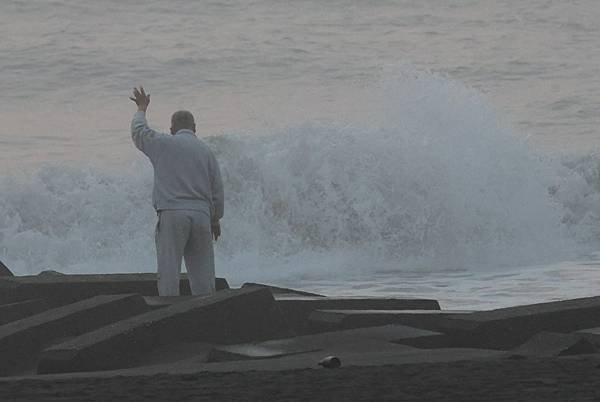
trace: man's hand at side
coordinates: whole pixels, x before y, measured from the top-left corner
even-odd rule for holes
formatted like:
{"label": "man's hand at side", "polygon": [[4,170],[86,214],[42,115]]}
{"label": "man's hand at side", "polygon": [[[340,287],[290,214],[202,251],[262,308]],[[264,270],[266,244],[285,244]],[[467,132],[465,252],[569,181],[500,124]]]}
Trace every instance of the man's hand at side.
{"label": "man's hand at side", "polygon": [[144,89],[141,85],[138,90],[138,88],[134,88],[133,91],[133,97],[129,98],[134,102],[135,102],[138,107],[138,110],[141,111],[146,112],[149,104],[150,102],[150,94],[146,94]]}
{"label": "man's hand at side", "polygon": [[211,225],[211,229],[212,235],[215,241],[217,241],[221,234],[221,230],[220,223],[219,221],[213,221]]}

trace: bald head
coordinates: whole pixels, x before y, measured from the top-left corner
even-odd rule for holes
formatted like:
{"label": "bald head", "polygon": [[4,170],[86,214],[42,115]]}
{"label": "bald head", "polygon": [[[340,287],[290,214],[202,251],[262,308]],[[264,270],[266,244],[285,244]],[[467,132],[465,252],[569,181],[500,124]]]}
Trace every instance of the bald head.
{"label": "bald head", "polygon": [[177,133],[178,130],[187,129],[195,132],[196,130],[194,118],[191,112],[183,110],[175,112],[172,116],[171,121],[171,132],[173,135]]}

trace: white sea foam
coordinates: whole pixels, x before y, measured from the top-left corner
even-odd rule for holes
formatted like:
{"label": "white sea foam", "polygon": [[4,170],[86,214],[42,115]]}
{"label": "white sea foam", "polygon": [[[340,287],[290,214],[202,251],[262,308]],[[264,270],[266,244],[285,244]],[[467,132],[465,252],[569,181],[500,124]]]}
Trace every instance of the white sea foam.
{"label": "white sea foam", "polygon": [[[233,277],[233,281],[286,278],[335,277],[350,272],[440,271],[466,268],[477,270],[548,262],[570,257],[580,246],[597,242],[597,233],[589,230],[595,217],[599,188],[597,177],[598,158],[562,165],[533,154],[525,143],[500,124],[496,115],[480,93],[439,75],[407,70],[372,90],[373,116],[362,124],[339,121],[312,121],[282,130],[267,130],[257,133],[232,133],[207,139],[221,163],[226,189],[226,216],[223,221],[223,236],[216,245],[219,274]],[[19,274],[35,273],[45,269],[73,272],[151,271],[155,269],[153,235],[154,213],[151,207],[151,166],[144,163],[136,163],[116,171],[89,166],[46,166],[29,176],[15,175],[0,178],[0,258]]]}

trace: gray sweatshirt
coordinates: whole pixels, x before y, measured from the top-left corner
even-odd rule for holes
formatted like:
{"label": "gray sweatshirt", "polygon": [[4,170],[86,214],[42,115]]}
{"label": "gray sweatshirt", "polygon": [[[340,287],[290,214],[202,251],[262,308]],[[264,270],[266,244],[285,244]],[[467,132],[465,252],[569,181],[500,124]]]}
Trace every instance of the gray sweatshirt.
{"label": "gray sweatshirt", "polygon": [[193,131],[185,129],[180,130],[174,135],[161,133],[148,127],[144,112],[138,111],[134,116],[131,125],[132,138],[136,147],[149,157],[154,169],[153,203],[156,210],[197,210],[207,212],[214,221],[222,218],[224,211],[224,192],[218,163],[213,153],[205,143],[197,137]]}

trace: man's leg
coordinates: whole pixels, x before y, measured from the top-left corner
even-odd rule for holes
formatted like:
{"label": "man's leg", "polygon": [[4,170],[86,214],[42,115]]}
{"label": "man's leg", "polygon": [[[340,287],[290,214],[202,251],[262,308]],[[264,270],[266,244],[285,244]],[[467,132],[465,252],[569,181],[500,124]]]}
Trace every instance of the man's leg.
{"label": "man's leg", "polygon": [[215,274],[213,246],[210,222],[210,218],[206,213],[194,211],[189,211],[192,218],[192,226],[187,244],[185,248],[184,255],[191,291],[193,295],[212,295],[215,291]]}
{"label": "man's leg", "polygon": [[160,296],[176,296],[180,294],[180,279],[181,263],[184,249],[189,237],[191,226],[191,221],[186,215],[184,211],[170,210],[160,211],[156,232],[156,240],[158,280],[158,291]]}

